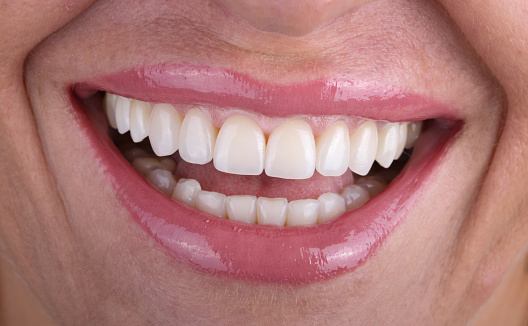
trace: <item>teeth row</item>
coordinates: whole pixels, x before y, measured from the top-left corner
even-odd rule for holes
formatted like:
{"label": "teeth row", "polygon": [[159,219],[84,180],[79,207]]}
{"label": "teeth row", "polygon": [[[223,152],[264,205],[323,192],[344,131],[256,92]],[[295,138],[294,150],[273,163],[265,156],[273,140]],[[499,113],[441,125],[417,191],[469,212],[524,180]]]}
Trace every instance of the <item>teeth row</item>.
{"label": "teeth row", "polygon": [[298,119],[288,120],[275,128],[267,138],[257,123],[246,115],[234,115],[228,118],[218,130],[199,108],[190,109],[185,116],[180,115],[171,104],[151,104],[108,93],[105,98],[105,107],[109,124],[122,134],[129,131],[134,142],[139,142],[148,137],[155,155],[166,156],[178,151],[182,159],[192,164],[206,164],[212,160],[216,169],[226,173],[245,175],[259,175],[264,171],[268,176],[286,179],[306,179],[312,177],[316,169],[322,176],[340,176],[349,169],[357,174],[365,176],[370,170],[375,160],[386,169],[403,154],[404,148],[411,148],[421,134],[422,122],[382,123],[368,120],[351,133],[343,120],[336,121],[328,127],[324,133],[315,138],[311,128],[305,121]]}
{"label": "teeth row", "polygon": [[380,193],[386,187],[386,183],[382,179],[374,177],[361,177],[355,183],[344,188],[340,194],[334,193],[324,193],[317,199],[308,199],[289,201],[285,198],[270,198],[245,195],[227,196],[221,193],[202,190],[200,183],[193,179],[177,179],[172,173],[176,163],[170,158],[160,158],[149,156],[145,151],[135,148],[124,153],[125,157],[132,162],[133,167],[144,176],[155,187],[160,191],[176,200],[195,208],[219,217],[251,224],[290,226],[313,225],[326,222],[344,213],[361,207],[373,197]]}

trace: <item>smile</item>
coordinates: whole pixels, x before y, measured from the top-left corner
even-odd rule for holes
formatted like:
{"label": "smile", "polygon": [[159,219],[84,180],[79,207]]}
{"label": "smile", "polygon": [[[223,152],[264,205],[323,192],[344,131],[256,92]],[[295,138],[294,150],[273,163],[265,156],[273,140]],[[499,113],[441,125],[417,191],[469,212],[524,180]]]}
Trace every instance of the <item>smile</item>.
{"label": "smile", "polygon": [[83,125],[119,197],[135,219],[177,259],[209,273],[264,282],[303,283],[321,280],[349,271],[367,259],[401,220],[430,180],[445,151],[461,126],[454,110],[432,100],[382,85],[337,78],[290,85],[272,85],[232,72],[210,67],[176,66],[169,65],[136,69],[94,80],[75,83],[73,97]]}

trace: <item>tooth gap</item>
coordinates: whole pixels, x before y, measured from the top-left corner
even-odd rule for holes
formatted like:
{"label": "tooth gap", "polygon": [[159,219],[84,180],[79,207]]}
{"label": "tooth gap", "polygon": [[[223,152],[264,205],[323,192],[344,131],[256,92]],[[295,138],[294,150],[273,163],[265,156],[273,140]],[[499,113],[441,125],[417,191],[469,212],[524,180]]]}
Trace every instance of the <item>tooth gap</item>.
{"label": "tooth gap", "polygon": [[[311,225],[328,222],[348,211],[356,210],[384,190],[387,186],[401,171],[412,155],[413,147],[420,135],[423,127],[423,122],[390,123],[378,121],[367,121],[350,132],[343,120],[337,120],[330,124],[321,135],[314,137],[309,125],[303,120],[292,118],[281,124],[268,135],[264,135],[258,124],[246,116],[234,115],[226,119],[220,129],[216,128],[198,109],[189,111],[186,116],[179,115],[168,103],[161,105],[126,99],[116,95],[106,94],[103,103],[108,122],[109,135],[125,158],[151,185],[174,200],[217,216],[244,223],[289,226]],[[270,198],[251,196],[242,193],[235,196],[227,196],[212,189],[202,189],[198,181],[177,176],[177,166],[182,160],[201,165],[213,161],[215,168],[222,172],[234,174],[275,177],[290,179],[309,179],[316,171],[324,176],[339,176],[345,173],[353,173],[354,183],[345,185],[339,193],[325,193],[316,198],[308,198],[289,201],[285,198]],[[130,119],[125,119],[126,112],[130,112]],[[236,150],[244,147],[244,151]],[[178,151],[179,155],[172,155]]]}

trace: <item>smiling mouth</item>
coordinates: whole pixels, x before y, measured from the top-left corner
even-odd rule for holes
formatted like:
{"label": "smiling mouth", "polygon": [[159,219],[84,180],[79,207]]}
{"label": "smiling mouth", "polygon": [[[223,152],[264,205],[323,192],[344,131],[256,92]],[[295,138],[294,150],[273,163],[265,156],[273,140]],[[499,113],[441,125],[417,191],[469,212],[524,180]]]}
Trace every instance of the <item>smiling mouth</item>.
{"label": "smiling mouth", "polygon": [[[313,225],[323,223],[362,206],[385,189],[386,185],[395,177],[410,155],[405,149],[411,149],[421,134],[422,121],[394,123],[338,116],[273,118],[256,115],[246,111],[222,108],[220,112],[209,107],[180,106],[178,110],[170,104],[150,103],[105,93],[105,111],[109,126],[121,134],[130,133],[130,137],[121,137],[118,148],[136,170],[161,192],[186,205],[222,218],[252,224],[287,226]],[[322,134],[314,135],[314,130],[324,130]],[[147,144],[140,143],[148,137]]]}
{"label": "smiling mouth", "polygon": [[133,217],[175,257],[209,273],[268,282],[303,283],[326,279],[350,270],[366,260],[405,215],[427,183],[461,124],[451,109],[422,97],[385,88],[382,95],[377,88],[338,79],[298,85],[271,86],[231,72],[199,67],[160,66],[134,70],[88,82],[78,83],[74,86],[74,101],[81,112],[90,112],[84,123],[93,146],[97,151],[118,195]]}

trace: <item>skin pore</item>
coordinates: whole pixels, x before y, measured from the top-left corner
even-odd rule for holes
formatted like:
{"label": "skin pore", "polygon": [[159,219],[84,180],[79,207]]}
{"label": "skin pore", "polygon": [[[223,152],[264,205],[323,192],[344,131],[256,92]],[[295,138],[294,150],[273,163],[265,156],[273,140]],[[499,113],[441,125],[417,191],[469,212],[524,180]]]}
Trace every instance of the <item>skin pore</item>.
{"label": "skin pore", "polygon": [[[49,318],[49,324],[263,324],[401,324],[450,325],[523,324],[526,320],[526,249],[528,242],[527,198],[528,144],[528,30],[526,1],[458,0],[426,1],[281,1],[186,1],[48,1],[0,2],[0,109],[3,118],[0,122],[0,177],[1,321],[9,325],[34,324],[34,319]],[[121,204],[75,120],[65,84],[158,61],[226,67],[267,82],[285,83],[310,80],[338,74],[377,80],[419,93],[454,107],[465,124],[429,184],[403,222],[368,261],[351,272],[329,280],[301,286],[265,284],[215,277],[177,263],[134,222]]]}

